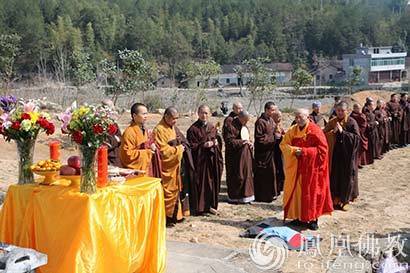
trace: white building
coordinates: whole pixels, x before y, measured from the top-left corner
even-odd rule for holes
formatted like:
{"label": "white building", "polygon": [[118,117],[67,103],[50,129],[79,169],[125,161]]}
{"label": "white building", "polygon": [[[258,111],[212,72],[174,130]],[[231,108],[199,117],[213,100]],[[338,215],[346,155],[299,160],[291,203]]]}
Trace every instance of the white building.
{"label": "white building", "polygon": [[362,70],[362,81],[365,83],[382,83],[396,81],[402,81],[406,77],[405,68],[405,60],[408,53],[397,47],[388,46],[380,47],[365,47],[361,46],[356,49],[356,53],[352,54],[343,54],[343,70],[345,71],[347,80],[348,80],[353,70],[353,68],[359,66]]}

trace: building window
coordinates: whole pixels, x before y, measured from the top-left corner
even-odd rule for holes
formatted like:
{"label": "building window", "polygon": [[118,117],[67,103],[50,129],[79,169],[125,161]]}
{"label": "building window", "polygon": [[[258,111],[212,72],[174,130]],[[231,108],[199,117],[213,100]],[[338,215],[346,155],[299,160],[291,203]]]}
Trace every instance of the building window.
{"label": "building window", "polygon": [[226,80],[226,84],[230,84],[230,79],[228,77]]}
{"label": "building window", "polygon": [[320,81],[320,75],[316,75],[316,81]]}
{"label": "building window", "polygon": [[351,58],[349,60],[349,66],[354,66],[354,60],[355,59]]}
{"label": "building window", "polygon": [[333,75],[331,73],[329,76],[329,80],[333,80]]}
{"label": "building window", "polygon": [[380,50],[379,52],[379,48],[374,48],[373,52],[375,53],[373,54],[379,54]]}

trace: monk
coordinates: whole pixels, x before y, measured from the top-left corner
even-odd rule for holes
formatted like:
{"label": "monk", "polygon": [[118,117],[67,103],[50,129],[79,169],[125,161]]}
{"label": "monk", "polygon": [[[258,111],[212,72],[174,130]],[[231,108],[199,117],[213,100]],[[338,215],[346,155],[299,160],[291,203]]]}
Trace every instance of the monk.
{"label": "monk", "polygon": [[[107,138],[106,143],[108,146],[108,161],[110,165],[118,167],[122,167],[122,163],[121,162],[119,152],[120,154],[121,138],[121,132],[119,128],[118,124],[116,124],[118,129],[115,135],[109,135]],[[115,118],[116,119],[119,117],[115,111],[115,106],[112,100],[108,99],[104,99],[101,103],[104,107],[108,108],[110,111],[114,112]]]}
{"label": "monk", "polygon": [[251,203],[254,199],[253,170],[253,144],[249,139],[249,130],[246,125],[250,118],[250,115],[245,111],[239,112],[239,114],[226,129],[223,135],[226,147],[226,153],[229,158],[226,158],[226,180],[228,191],[228,202],[234,204],[244,204]]}
{"label": "monk", "polygon": [[243,111],[243,105],[239,102],[234,102],[233,105],[232,110],[228,116],[224,119],[223,127],[223,131],[225,131],[228,126],[232,123],[233,119],[237,117],[240,112]]}
{"label": "monk", "polygon": [[391,100],[387,103],[386,108],[388,114],[390,118],[390,139],[391,147],[394,148],[398,148],[398,147],[400,143],[401,125],[402,119],[402,111],[397,94],[392,94],[391,96]]}
{"label": "monk", "polygon": [[316,230],[319,228],[318,223],[318,218],[324,214],[330,214],[333,210],[329,182],[328,159],[328,148],[325,136],[321,128],[309,120],[309,113],[307,109],[300,109],[295,112],[296,124],[287,131],[280,145],[284,159],[284,165],[286,172],[284,188],[284,197],[283,201],[284,211],[284,219],[294,219],[290,224],[307,226],[310,230]]}
{"label": "monk", "polygon": [[275,143],[282,137],[279,135],[275,134],[276,129],[276,125],[273,119],[273,115],[278,109],[272,101],[265,103],[264,112],[256,121],[254,134],[255,138],[255,162],[254,179],[255,201],[260,202],[264,202],[271,203],[280,193],[277,183],[274,156]]}
{"label": "monk", "polygon": [[165,111],[162,119],[153,131],[155,141],[157,146],[158,146],[161,158],[161,172],[162,184],[164,192],[165,206],[167,221],[167,226],[173,226],[178,222],[183,221],[183,217],[182,208],[180,200],[180,193],[182,190],[182,183],[180,174],[181,162],[183,155],[184,149],[183,145],[179,144],[177,140],[177,135],[175,129],[176,122],[179,117],[178,111],[173,107],[168,107]]}
{"label": "monk", "polygon": [[138,170],[142,171],[147,176],[150,165],[152,156],[156,149],[155,145],[147,145],[148,137],[147,131],[145,127],[147,119],[148,112],[147,107],[143,104],[139,103],[135,103],[131,108],[131,116],[132,120],[128,128],[125,130],[123,135],[119,153],[122,166],[126,168]]}
{"label": "monk", "polygon": [[359,127],[356,121],[348,115],[347,103],[343,102],[336,105],[336,117],[330,120],[325,129],[324,129],[329,147],[330,185],[332,195],[333,203],[335,209],[347,210],[347,205],[358,197],[359,193],[358,184],[358,167],[357,158],[360,145],[360,134]]}
{"label": "monk", "polygon": [[220,190],[220,186],[223,169],[223,161],[221,149],[221,144],[218,140],[218,133],[217,129],[213,124],[208,121],[211,114],[210,108],[206,105],[201,105],[198,109],[198,120],[187,130],[187,139],[191,145],[191,149],[195,171],[195,178],[191,186],[193,189],[190,194],[191,213],[198,215],[209,213],[216,214],[218,207],[218,198]]}
{"label": "monk", "polygon": [[400,146],[403,147],[408,146],[406,145],[410,144],[408,141],[410,132],[410,105],[408,102],[408,96],[406,93],[402,93],[401,96],[400,100],[400,104],[402,112],[401,134],[400,139]]}
{"label": "monk", "polygon": [[376,107],[374,102],[375,101],[371,100],[366,103],[364,109],[363,107],[363,112],[366,116],[367,122],[367,128],[365,134],[368,139],[368,149],[365,154],[364,160],[361,164],[366,165],[373,164],[375,159],[381,159],[381,154],[378,154],[379,150],[377,148],[378,143],[379,145],[379,141],[378,128],[379,124],[374,113]]}
{"label": "monk", "polygon": [[366,161],[365,160],[366,153],[368,149],[368,139],[366,135],[367,125],[367,118],[365,114],[361,112],[361,106],[357,103],[353,105],[353,110],[349,117],[353,118],[357,123],[359,128],[360,143],[356,162],[358,166],[358,168],[363,168],[362,162]]}
{"label": "monk", "polygon": [[337,104],[339,104],[342,100],[340,96],[335,96],[334,99],[334,105],[331,110],[329,114],[329,120],[335,117],[336,115],[336,111],[335,109]]}
{"label": "monk", "polygon": [[275,141],[274,150],[274,156],[276,175],[276,179],[278,187],[278,191],[281,192],[283,191],[283,188],[285,177],[283,165],[282,152],[280,148],[280,144],[285,134],[285,131],[283,127],[282,120],[282,115],[281,111],[278,110],[274,113],[273,118],[276,125],[275,134],[275,135],[278,139]]}
{"label": "monk", "polygon": [[309,117],[312,121],[320,127],[323,128],[325,127],[327,122],[326,121],[323,116],[320,112],[321,103],[318,101],[312,103],[312,111]]}
{"label": "monk", "polygon": [[378,126],[379,142],[376,147],[377,151],[377,153],[381,155],[385,153],[389,150],[389,121],[387,113],[385,110],[385,103],[383,100],[379,99],[378,101],[377,99],[377,106],[374,112],[376,119],[376,120],[379,124]]}

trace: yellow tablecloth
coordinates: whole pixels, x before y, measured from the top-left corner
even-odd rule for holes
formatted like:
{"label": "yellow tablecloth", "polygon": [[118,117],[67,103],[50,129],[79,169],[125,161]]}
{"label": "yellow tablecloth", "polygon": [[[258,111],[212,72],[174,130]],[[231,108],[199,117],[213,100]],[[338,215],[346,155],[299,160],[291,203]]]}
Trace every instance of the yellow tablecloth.
{"label": "yellow tablecloth", "polygon": [[10,186],[3,208],[0,214],[0,241],[24,247],[32,248],[48,255],[48,264],[38,271],[44,273],[92,273],[164,272],[166,259],[166,238],[164,202],[162,188],[159,179],[144,177],[140,177],[129,181],[124,185],[112,186],[101,189],[91,196],[80,193],[78,188],[61,186],[19,185]]}

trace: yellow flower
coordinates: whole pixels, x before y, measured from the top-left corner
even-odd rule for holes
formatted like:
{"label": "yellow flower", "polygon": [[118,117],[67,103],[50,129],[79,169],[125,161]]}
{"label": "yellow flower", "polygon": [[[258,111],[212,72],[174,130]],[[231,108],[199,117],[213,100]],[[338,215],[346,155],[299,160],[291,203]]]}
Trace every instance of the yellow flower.
{"label": "yellow flower", "polygon": [[31,112],[29,113],[31,118],[31,122],[34,124],[36,123],[39,117],[39,113],[37,112]]}

